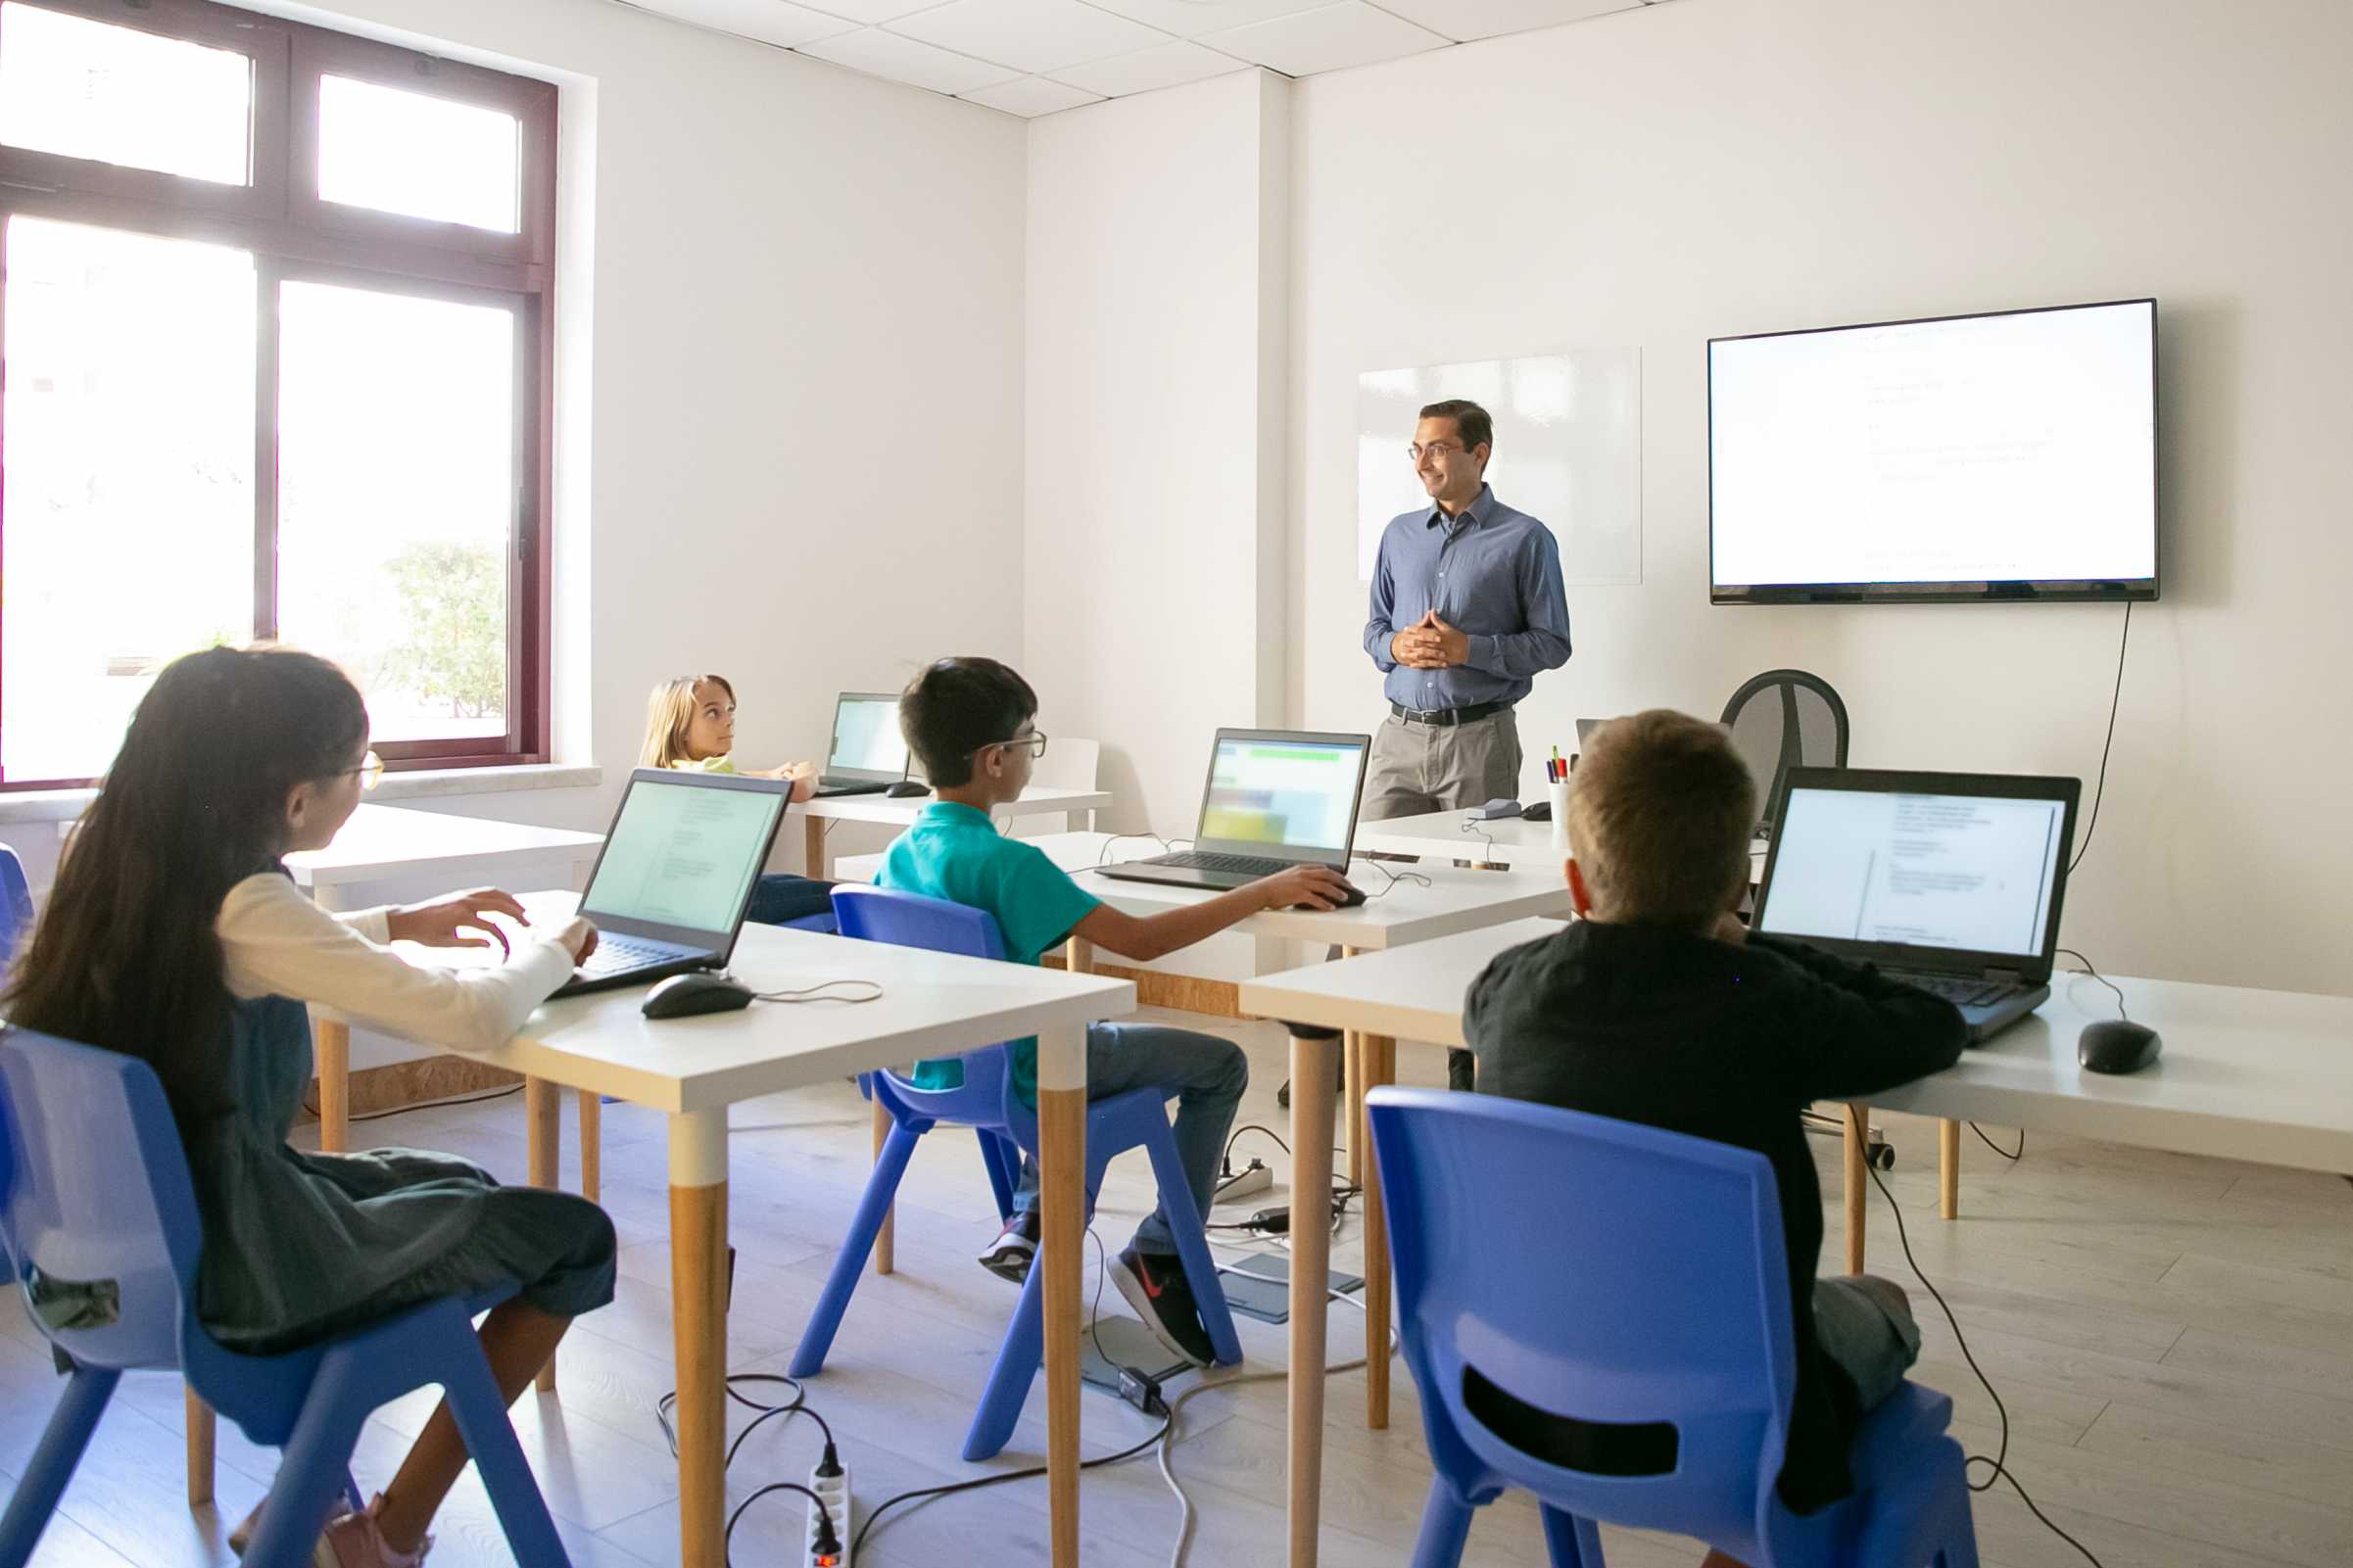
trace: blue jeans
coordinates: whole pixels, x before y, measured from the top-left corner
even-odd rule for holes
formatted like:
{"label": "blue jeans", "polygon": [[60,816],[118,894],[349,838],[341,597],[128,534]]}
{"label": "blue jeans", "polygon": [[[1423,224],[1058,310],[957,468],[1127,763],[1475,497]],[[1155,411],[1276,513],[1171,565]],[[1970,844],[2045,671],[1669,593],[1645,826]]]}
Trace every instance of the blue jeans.
{"label": "blue jeans", "polygon": [[[1102,1099],[1148,1086],[1169,1086],[1179,1090],[1174,1131],[1177,1153],[1198,1212],[1206,1219],[1226,1139],[1248,1080],[1248,1062],[1239,1047],[1227,1039],[1159,1025],[1097,1023],[1089,1026],[1086,1068],[1089,1099]],[[1135,1231],[1131,1245],[1139,1253],[1173,1258],[1176,1250],[1163,1206],[1157,1207]],[[1037,1201],[1037,1178],[1033,1163],[1026,1155],[1013,1205],[1019,1212],[1034,1212]]]}

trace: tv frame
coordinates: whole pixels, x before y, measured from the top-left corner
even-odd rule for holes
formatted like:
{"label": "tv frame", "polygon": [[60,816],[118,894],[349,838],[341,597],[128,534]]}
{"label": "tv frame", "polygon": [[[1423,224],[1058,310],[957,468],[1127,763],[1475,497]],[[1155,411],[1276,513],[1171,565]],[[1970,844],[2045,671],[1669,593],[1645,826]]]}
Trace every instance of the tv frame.
{"label": "tv frame", "polygon": [[[1707,339],[1708,537],[1709,601],[1711,605],[1997,602],[2110,602],[2154,601],[2160,597],[2164,560],[2163,514],[2157,457],[2158,446],[2159,371],[2156,299],[2149,296],[2073,304],[1971,312],[1778,331],[1727,335]],[[2152,530],[2152,575],[2127,579],[2040,579],[1989,582],[1775,584],[1726,588],[1714,581],[1715,494],[1712,375],[1714,347],[1721,343],[2144,304],[2149,308]]]}

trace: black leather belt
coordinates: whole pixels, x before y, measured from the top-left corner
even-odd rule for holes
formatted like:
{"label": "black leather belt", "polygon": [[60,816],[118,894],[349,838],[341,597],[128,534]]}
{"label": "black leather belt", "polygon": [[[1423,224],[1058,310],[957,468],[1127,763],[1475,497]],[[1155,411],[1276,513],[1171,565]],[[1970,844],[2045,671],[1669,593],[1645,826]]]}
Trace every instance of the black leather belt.
{"label": "black leather belt", "polygon": [[1390,705],[1394,716],[1406,722],[1435,727],[1457,727],[1476,722],[1498,713],[1509,711],[1512,703],[1492,702],[1440,710],[1414,710],[1392,701]]}

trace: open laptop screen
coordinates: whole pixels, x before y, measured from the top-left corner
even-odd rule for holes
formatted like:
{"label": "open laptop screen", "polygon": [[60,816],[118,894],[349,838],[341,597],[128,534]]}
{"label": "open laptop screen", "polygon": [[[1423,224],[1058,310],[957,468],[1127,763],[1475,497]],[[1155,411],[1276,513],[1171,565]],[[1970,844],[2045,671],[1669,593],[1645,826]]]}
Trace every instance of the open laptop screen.
{"label": "open laptop screen", "polygon": [[886,694],[842,693],[839,700],[826,774],[838,777],[870,777],[893,782],[906,774],[909,753],[899,726],[897,697]]}
{"label": "open laptop screen", "polygon": [[1321,852],[1316,858],[1344,862],[1349,848],[1366,746],[1361,738],[1328,741],[1292,737],[1261,737],[1222,732],[1218,739],[1197,834],[1199,841],[1271,846]]}
{"label": "open laptop screen", "polygon": [[710,787],[693,780],[635,775],[580,908],[592,920],[626,922],[711,934],[720,949],[730,945],[753,881],[760,873],[787,801],[785,790]]}
{"label": "open laptop screen", "polygon": [[1774,860],[1756,928],[1778,935],[2003,955],[2040,956],[2047,952],[2061,858],[2066,848],[2070,799],[1805,787],[1793,784],[1780,817]]}

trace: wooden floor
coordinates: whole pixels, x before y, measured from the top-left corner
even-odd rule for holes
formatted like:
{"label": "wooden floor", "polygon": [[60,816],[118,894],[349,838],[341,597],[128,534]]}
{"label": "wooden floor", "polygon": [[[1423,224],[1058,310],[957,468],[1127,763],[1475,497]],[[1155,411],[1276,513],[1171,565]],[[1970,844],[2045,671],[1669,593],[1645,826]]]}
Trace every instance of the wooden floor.
{"label": "wooden floor", "polygon": [[[2353,1561],[2353,1189],[2338,1179],[2041,1137],[2013,1167],[1965,1136],[1964,1219],[1936,1219],[1933,1128],[1901,1117],[1888,1123],[1901,1165],[1889,1177],[1922,1264],[1945,1292],[2011,1413],[2011,1462],[2042,1507],[2114,1568],[2342,1568]],[[927,1138],[901,1195],[896,1277],[864,1283],[811,1402],[839,1435],[861,1511],[896,1491],[979,1474],[955,1455],[1015,1293],[971,1261],[992,1229],[989,1198],[969,1137]],[[676,1559],[675,1481],[652,1405],[671,1385],[664,1150],[659,1117],[617,1105],[604,1113],[604,1198],[624,1241],[617,1302],[580,1323],[564,1348],[556,1396],[525,1395],[515,1420],[578,1568],[670,1563]],[[781,1370],[863,1178],[869,1148],[865,1106],[848,1084],[740,1106],[735,1118],[733,1238],[740,1251],[730,1335],[735,1370]],[[184,1506],[177,1381],[128,1377],[34,1562],[50,1568],[166,1568],[229,1562],[225,1532],[262,1495],[274,1458],[222,1427],[217,1511]],[[1189,1561],[1203,1568],[1277,1562],[1282,1536],[1284,1387],[1273,1380],[1203,1394],[1186,1408],[1174,1462],[1197,1508]],[[1333,1568],[1405,1561],[1429,1475],[1411,1385],[1401,1374],[1393,1429],[1364,1430],[1361,1375],[1333,1380],[1322,1559]],[[1044,1562],[1043,1483],[1027,1481],[893,1512],[861,1560],[913,1568],[964,1561]],[[1148,1457],[1087,1474],[1082,1496],[1085,1561],[1107,1568],[1154,1568],[1168,1561],[1178,1511]],[[458,1152],[514,1180],[525,1170],[520,1098],[408,1114],[355,1128],[355,1142],[400,1142]],[[55,1396],[48,1358],[15,1302],[0,1302],[0,1484],[14,1485]],[[1952,1394],[1969,1449],[1992,1451],[1995,1413],[1924,1292],[1913,1289],[1926,1340],[1918,1379]],[[2022,1568],[2081,1562],[2003,1489],[1979,1497],[1975,1513],[1985,1561]],[[805,1479],[819,1443],[810,1423],[771,1423],[745,1445],[730,1483],[739,1500],[768,1479]],[[470,1474],[441,1518],[435,1568],[509,1561]],[[1482,1566],[1544,1561],[1534,1511],[1510,1499],[1481,1513],[1465,1560]],[[1242,1119],[1288,1130],[1273,1099],[1285,1058],[1273,1028],[1169,1016],[1243,1039],[1255,1080]],[[803,1512],[789,1493],[757,1503],[737,1532],[738,1564],[784,1562]],[[422,1396],[378,1413],[356,1465],[362,1485],[381,1484],[430,1406]],[[1133,1156],[1113,1170],[1095,1229],[1116,1253],[1149,1195]],[[1144,1418],[1098,1395],[1084,1397],[1087,1451],[1112,1452],[1149,1434]],[[1696,1562],[1691,1543],[1608,1533],[1609,1561],[1634,1568]],[[1873,1197],[1874,1269],[1910,1286],[1889,1209]],[[1282,1331],[1244,1320],[1248,1371],[1281,1367]],[[1037,1462],[1044,1450],[1038,1400],[999,1468]],[[1406,1081],[1443,1081],[1436,1052],[1401,1051]],[[1363,1344],[1360,1318],[1334,1307],[1335,1358]],[[1287,1168],[1273,1142],[1251,1133],[1239,1148]],[[1834,1144],[1817,1150],[1834,1193]],[[1358,1257],[1353,1224],[1335,1261]]]}

